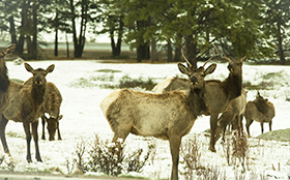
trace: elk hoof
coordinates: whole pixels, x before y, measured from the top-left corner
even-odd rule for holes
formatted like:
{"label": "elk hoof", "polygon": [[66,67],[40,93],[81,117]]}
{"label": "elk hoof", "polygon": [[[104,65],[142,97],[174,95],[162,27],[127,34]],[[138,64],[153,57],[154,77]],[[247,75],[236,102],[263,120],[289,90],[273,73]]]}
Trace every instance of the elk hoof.
{"label": "elk hoof", "polygon": [[213,152],[216,152],[216,149],[215,148],[209,147],[209,150]]}

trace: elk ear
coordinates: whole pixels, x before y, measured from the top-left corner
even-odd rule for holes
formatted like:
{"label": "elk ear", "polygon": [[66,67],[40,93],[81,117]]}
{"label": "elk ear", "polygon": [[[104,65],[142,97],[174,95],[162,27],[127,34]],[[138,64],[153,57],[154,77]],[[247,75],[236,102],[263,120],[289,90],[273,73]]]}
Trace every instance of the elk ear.
{"label": "elk ear", "polygon": [[25,67],[27,71],[33,73],[34,69],[27,63],[24,63]]}
{"label": "elk ear", "polygon": [[54,70],[55,66],[53,63],[52,65],[51,65],[46,69],[46,73],[50,73]]}
{"label": "elk ear", "polygon": [[211,64],[205,71],[205,76],[214,72],[217,66],[217,64],[215,63]]}
{"label": "elk ear", "polygon": [[57,120],[58,121],[60,121],[63,117],[63,115],[60,115]]}
{"label": "elk ear", "polygon": [[247,57],[245,56],[241,58],[240,61],[243,62],[245,61]]}
{"label": "elk ear", "polygon": [[181,63],[179,63],[177,64],[180,72],[187,75],[190,75],[188,68]]}

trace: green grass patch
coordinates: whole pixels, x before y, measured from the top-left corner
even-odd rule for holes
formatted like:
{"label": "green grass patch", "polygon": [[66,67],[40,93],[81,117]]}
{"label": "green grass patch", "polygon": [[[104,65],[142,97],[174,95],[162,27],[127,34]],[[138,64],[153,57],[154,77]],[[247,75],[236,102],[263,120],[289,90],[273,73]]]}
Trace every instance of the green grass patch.
{"label": "green grass patch", "polygon": [[100,70],[96,70],[95,72],[99,72],[108,73],[119,73],[123,71],[111,69],[98,69]]}
{"label": "green grass patch", "polygon": [[133,79],[126,75],[122,77],[119,82],[118,88],[132,88],[139,87],[143,89],[150,90],[154,89],[152,88],[158,83],[153,82],[152,78],[144,79],[142,77],[136,78],[138,79]]}
{"label": "green grass patch", "polygon": [[267,132],[256,137],[257,138],[265,140],[270,140],[286,142],[290,142],[290,128],[288,128],[286,129],[277,130],[273,131]]}
{"label": "green grass patch", "polygon": [[5,133],[6,136],[15,138],[19,138],[26,139],[26,136],[24,134],[10,131],[9,131]]}

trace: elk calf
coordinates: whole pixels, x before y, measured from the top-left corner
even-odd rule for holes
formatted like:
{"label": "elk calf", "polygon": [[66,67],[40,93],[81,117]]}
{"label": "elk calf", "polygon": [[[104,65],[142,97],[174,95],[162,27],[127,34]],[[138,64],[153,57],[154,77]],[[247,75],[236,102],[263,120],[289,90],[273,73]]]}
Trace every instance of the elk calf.
{"label": "elk calf", "polygon": [[259,92],[257,92],[257,95],[255,100],[253,101],[248,101],[246,106],[245,115],[246,123],[246,127],[248,135],[248,137],[251,137],[250,132],[250,126],[253,122],[253,120],[260,122],[261,126],[261,133],[263,134],[264,129],[263,127],[263,123],[269,123],[269,129],[271,132],[272,128],[272,119],[273,119],[275,115],[275,111],[274,104],[269,101],[261,96]]}
{"label": "elk calf", "polygon": [[129,133],[142,136],[152,136],[166,140],[169,140],[172,159],[172,167],[171,180],[178,180],[179,149],[182,137],[188,133],[189,133],[197,117],[201,115],[201,112],[207,109],[204,99],[204,77],[214,71],[217,65],[213,64],[204,71],[204,67],[200,67],[193,72],[191,72],[183,65],[179,62],[178,67],[181,72],[189,75],[190,82],[190,88],[188,92],[182,91],[165,92],[160,94],[156,94],[133,91],[128,89],[116,90],[109,95],[102,101],[100,106],[114,133],[113,141],[115,141],[119,138],[125,140]]}
{"label": "elk calf", "polygon": [[243,88],[241,96],[238,97],[232,100],[229,104],[225,112],[223,112],[218,121],[218,126],[222,127],[223,129],[223,139],[224,141],[225,130],[226,132],[226,127],[230,124],[232,125],[232,129],[238,129],[236,130],[241,131],[243,130],[242,125],[243,116],[245,111],[247,100],[247,93]]}
{"label": "elk calf", "polygon": [[[42,139],[45,140],[45,124],[47,121],[47,127],[49,134],[49,139],[50,141],[55,140],[55,135],[57,129],[58,132],[58,140],[62,139],[60,134],[59,125],[59,120],[61,120],[63,116],[61,115],[60,114],[60,107],[62,102],[62,98],[61,94],[59,90],[54,83],[50,82],[46,82],[46,89],[44,97],[44,102],[41,108],[41,112],[44,114],[41,116],[42,122]],[[30,78],[25,82],[22,84],[26,85],[32,85],[34,79]],[[48,118],[44,115],[46,112],[49,116],[49,118]]]}
{"label": "elk calf", "polygon": [[44,97],[46,89],[46,75],[54,70],[55,65],[50,65],[46,70],[39,68],[34,70],[28,63],[24,63],[25,67],[27,71],[33,74],[32,85],[26,86],[10,81],[10,85],[8,89],[9,96],[8,97],[8,106],[4,110],[3,114],[1,114],[0,130],[0,134],[1,140],[4,150],[4,152],[9,154],[9,150],[6,141],[5,132],[5,128],[8,122],[8,120],[12,120],[16,122],[22,122],[23,124],[26,135],[27,147],[27,161],[32,162],[31,158],[30,147],[31,138],[30,123],[32,127],[32,133],[35,144],[35,153],[37,161],[42,161],[39,151],[38,142],[38,136],[37,132],[38,122],[38,118],[42,115],[41,110],[42,105],[44,101]]}

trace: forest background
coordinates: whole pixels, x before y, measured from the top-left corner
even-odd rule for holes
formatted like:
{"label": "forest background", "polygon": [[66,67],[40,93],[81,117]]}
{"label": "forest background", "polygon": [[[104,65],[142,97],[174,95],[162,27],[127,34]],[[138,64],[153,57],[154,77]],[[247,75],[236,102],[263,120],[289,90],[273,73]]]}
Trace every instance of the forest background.
{"label": "forest background", "polygon": [[[26,60],[48,58],[57,59],[62,57],[71,58],[80,58],[89,57],[91,52],[100,52],[105,45],[111,51],[96,55],[91,53],[92,58],[135,59],[138,63],[143,60],[176,62],[181,60],[181,48],[185,46],[187,58],[195,65],[200,61],[208,58],[213,48],[211,44],[215,44],[221,53],[231,57],[239,58],[245,55],[256,62],[275,62],[283,65],[287,63],[287,53],[290,48],[289,28],[290,22],[290,1],[286,0],[207,0],[203,1],[195,0],[160,0],[156,1],[146,0],[142,1],[134,0],[0,0],[0,27],[2,40],[17,44],[16,54]],[[109,43],[96,46],[91,45],[99,42],[100,35],[106,36]],[[67,51],[59,53],[59,49]],[[43,51],[43,49],[50,49],[50,51]],[[86,49],[88,54],[83,54]],[[74,45],[69,46],[70,42]]]}

